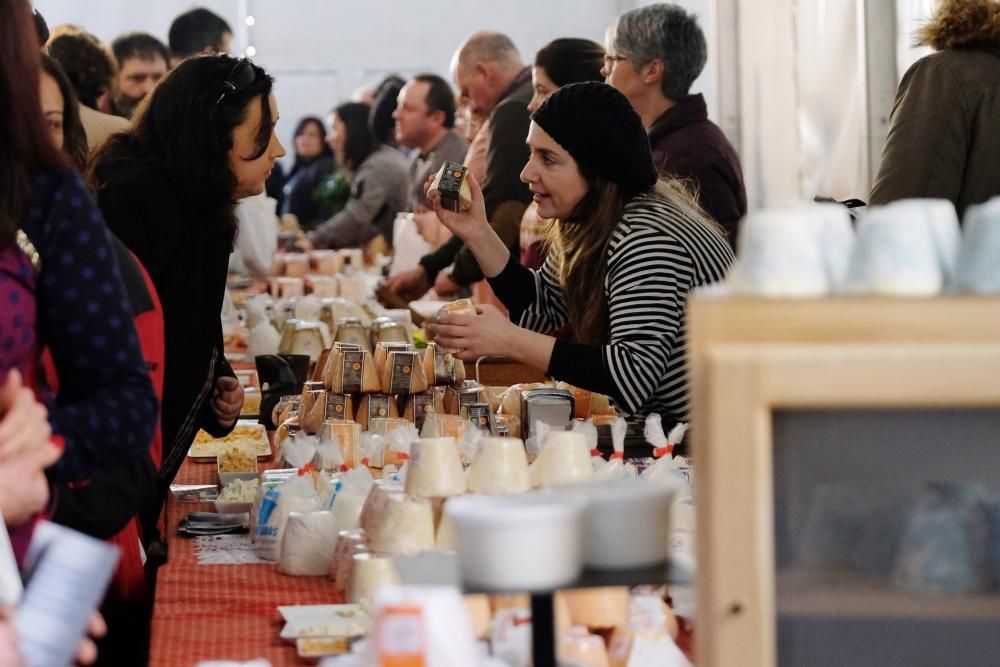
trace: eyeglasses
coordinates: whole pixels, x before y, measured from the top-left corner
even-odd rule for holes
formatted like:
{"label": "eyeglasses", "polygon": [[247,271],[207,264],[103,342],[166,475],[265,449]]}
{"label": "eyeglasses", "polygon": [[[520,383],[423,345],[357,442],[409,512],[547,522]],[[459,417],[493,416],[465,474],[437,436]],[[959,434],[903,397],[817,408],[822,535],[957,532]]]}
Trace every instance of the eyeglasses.
{"label": "eyeglasses", "polygon": [[227,77],[222,86],[222,91],[215,104],[221,104],[227,95],[234,93],[251,85],[256,78],[255,67],[250,59],[245,57],[241,57],[234,66]]}
{"label": "eyeglasses", "polygon": [[612,67],[615,63],[619,61],[627,60],[629,59],[625,56],[608,54],[604,54],[604,63],[606,68]]}

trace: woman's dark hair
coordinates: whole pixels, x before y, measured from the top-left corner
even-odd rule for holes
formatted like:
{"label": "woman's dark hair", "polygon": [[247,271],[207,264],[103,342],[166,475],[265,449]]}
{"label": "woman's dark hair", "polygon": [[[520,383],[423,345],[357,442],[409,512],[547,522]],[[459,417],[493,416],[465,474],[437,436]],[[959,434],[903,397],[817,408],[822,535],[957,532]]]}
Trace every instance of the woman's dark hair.
{"label": "woman's dark hair", "polygon": [[80,118],[79,104],[74,91],[65,73],[59,63],[46,54],[42,54],[41,65],[44,72],[54,79],[63,98],[63,151],[70,157],[77,168],[82,174],[85,169],[88,155],[88,146],[86,134]]}
{"label": "woman's dark hair", "polygon": [[577,38],[560,38],[549,43],[536,54],[534,65],[544,70],[549,79],[557,86],[561,87],[569,84],[590,81],[604,82],[604,78],[601,72],[604,62],[605,50],[601,45],[590,40]]}
{"label": "woman's dark hair", "polygon": [[[319,157],[332,157],[332,151],[327,142],[327,137],[326,128],[322,120],[314,116],[306,116],[299,121],[295,129],[293,136],[296,138],[302,134],[307,126],[312,125],[316,126],[320,134],[322,148]],[[288,178],[295,174],[299,169],[314,158],[303,158],[296,153],[293,166]]]}
{"label": "woman's dark hair", "polygon": [[48,46],[48,52],[63,68],[77,95],[79,102],[91,108],[97,109],[99,99],[111,86],[117,71],[116,64],[112,56],[97,38],[90,33],[77,28],[57,27]]}
{"label": "woman's dark hair", "polygon": [[349,102],[335,108],[334,113],[345,125],[344,156],[345,166],[356,171],[364,161],[376,148],[377,144],[369,129],[368,120],[371,108],[366,104],[353,102]]}
{"label": "woman's dark hair", "polygon": [[[245,59],[238,60],[226,55],[189,58],[168,74],[138,108],[129,131],[114,135],[105,142],[91,163],[90,178],[92,186],[98,192],[106,186],[102,176],[102,169],[120,161],[130,159],[147,161],[159,169],[182,200],[195,202],[223,225],[231,241],[235,236],[236,226],[233,195],[237,181],[229,166],[229,151],[233,148],[233,130],[246,119],[251,104],[259,104],[261,113],[261,124],[256,136],[256,153],[246,159],[257,159],[268,150],[274,125],[269,99],[274,80],[263,70]],[[250,67],[253,79],[248,84],[241,75]],[[232,82],[235,90],[224,84]]]}
{"label": "woman's dark hair", "polygon": [[392,114],[396,110],[399,92],[405,84],[404,80],[396,75],[389,75],[377,87],[373,97],[373,101],[369,119],[370,129],[375,141],[381,144],[395,145],[395,121]]}
{"label": "woman's dark hair", "polygon": [[0,246],[10,242],[19,228],[31,193],[32,172],[39,167],[67,165],[68,159],[53,145],[39,101],[40,49],[29,3],[21,1],[0,2],[0,147]]}

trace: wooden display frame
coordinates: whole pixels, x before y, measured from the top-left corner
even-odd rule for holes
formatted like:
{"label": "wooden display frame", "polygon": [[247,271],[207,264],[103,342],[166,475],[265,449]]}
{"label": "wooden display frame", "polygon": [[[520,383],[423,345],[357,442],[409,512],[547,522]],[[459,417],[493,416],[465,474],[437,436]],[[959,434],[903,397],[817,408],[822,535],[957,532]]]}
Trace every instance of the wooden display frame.
{"label": "wooden display frame", "polygon": [[776,602],[774,540],[772,412],[777,409],[846,408],[963,408],[1000,406],[1000,298],[962,298],[927,300],[875,299],[838,299],[794,302],[701,297],[693,299],[689,307],[694,455],[696,462],[697,547],[698,567],[697,664],[710,667],[770,667],[776,664]]}

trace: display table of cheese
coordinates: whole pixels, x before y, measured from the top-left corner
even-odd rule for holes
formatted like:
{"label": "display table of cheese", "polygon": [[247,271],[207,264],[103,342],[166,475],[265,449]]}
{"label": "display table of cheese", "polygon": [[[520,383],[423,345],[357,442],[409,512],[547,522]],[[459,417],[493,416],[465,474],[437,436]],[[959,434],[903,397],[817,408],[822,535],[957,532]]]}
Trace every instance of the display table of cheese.
{"label": "display table of cheese", "polygon": [[[285,643],[278,637],[283,622],[276,609],[280,605],[330,604],[341,601],[327,577],[292,577],[279,574],[273,564],[203,565],[198,563],[194,540],[177,536],[176,529],[178,522],[191,511],[215,511],[211,503],[181,503],[171,495],[168,499],[165,512],[166,536],[170,561],[159,570],[153,618],[150,665],[154,667],[190,667],[200,659],[249,660],[260,657],[268,658],[273,666],[302,664],[294,644]],[[186,459],[175,481],[179,484],[215,484],[216,467]],[[273,468],[273,462],[261,461],[262,468]]]}

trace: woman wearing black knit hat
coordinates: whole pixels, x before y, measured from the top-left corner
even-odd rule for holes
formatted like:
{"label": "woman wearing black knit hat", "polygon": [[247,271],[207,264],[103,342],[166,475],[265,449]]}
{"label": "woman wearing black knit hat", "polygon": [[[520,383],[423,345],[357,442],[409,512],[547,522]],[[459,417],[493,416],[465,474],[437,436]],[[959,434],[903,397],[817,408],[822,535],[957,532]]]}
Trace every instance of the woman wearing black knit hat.
{"label": "woman wearing black knit hat", "polygon": [[[556,219],[550,233],[550,252],[543,268],[535,273],[519,265],[487,222],[479,186],[472,178],[473,207],[466,213],[454,213],[435,203],[436,215],[471,248],[494,290],[510,312],[510,320],[493,307],[481,306],[477,316],[451,315],[428,327],[442,344],[459,350],[463,360],[492,355],[511,357],[576,386],[609,395],[617,408],[636,428],[649,413],[661,413],[665,427],[688,419],[685,307],[691,289],[722,280],[734,258],[722,231],[702,214],[685,189],[657,178],[645,130],[625,96],[604,83],[578,83],[559,88],[533,115],[527,140],[532,154],[520,177],[529,184],[541,216]],[[572,342],[546,335],[568,324],[575,335]]]}

